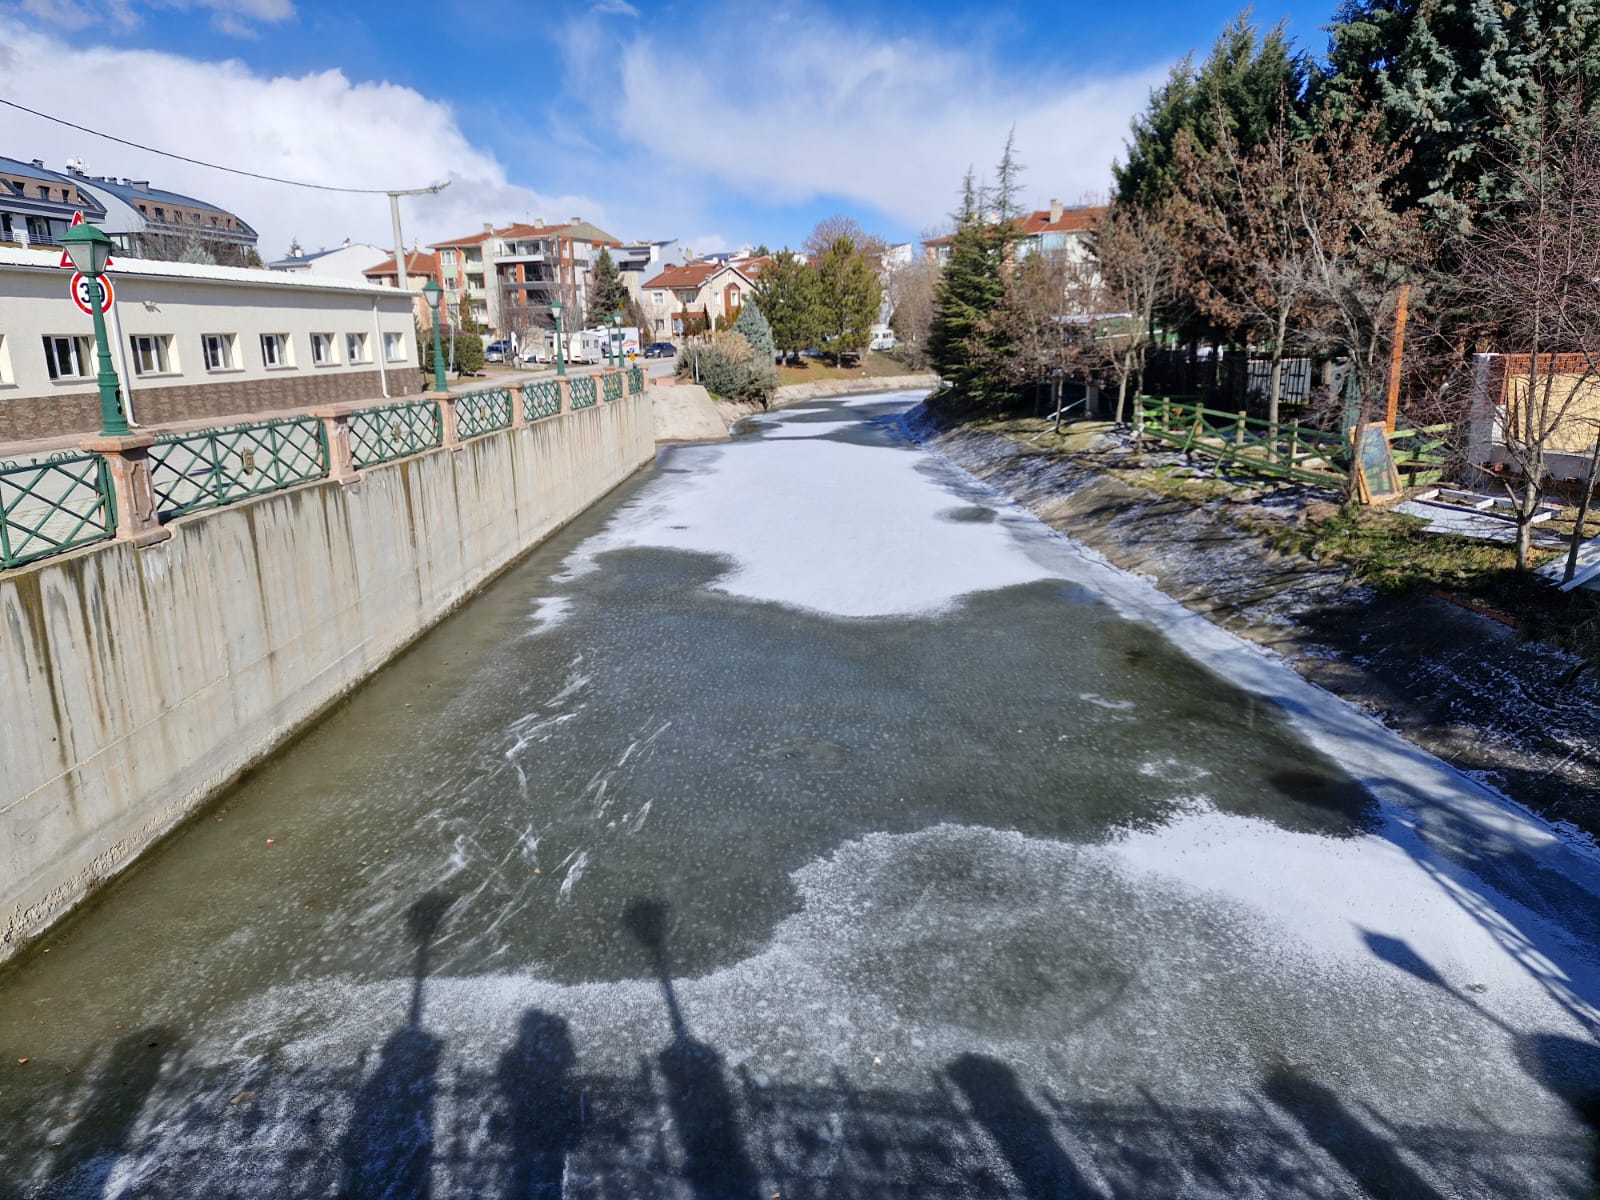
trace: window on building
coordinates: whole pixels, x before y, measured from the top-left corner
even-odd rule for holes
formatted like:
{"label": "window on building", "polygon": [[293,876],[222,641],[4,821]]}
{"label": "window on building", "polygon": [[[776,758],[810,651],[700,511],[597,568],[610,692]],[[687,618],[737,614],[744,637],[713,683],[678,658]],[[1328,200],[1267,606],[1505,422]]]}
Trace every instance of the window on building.
{"label": "window on building", "polygon": [[387,332],[383,334],[385,360],[389,362],[403,362],[406,358],[406,338],[404,334],[396,332]]}
{"label": "window on building", "polygon": [[10,241],[14,239],[11,214],[7,213],[0,213],[0,240]]}
{"label": "window on building", "polygon": [[135,335],[130,338],[134,374],[141,376],[170,374],[174,369],[171,350],[172,335]]}
{"label": "window on building", "polygon": [[39,185],[37,190],[40,197],[45,200],[51,199],[51,192],[49,186],[45,185]]}
{"label": "window on building", "polygon": [[292,355],[289,335],[284,333],[262,334],[260,339],[263,363],[265,367],[271,369],[284,368],[292,366]]}
{"label": "window on building", "polygon": [[29,242],[40,243],[48,243],[53,241],[47,217],[30,216],[26,218]]}
{"label": "window on building", "polygon": [[211,371],[235,370],[237,360],[236,349],[236,336],[232,334],[203,334],[202,339],[205,367]]}
{"label": "window on building", "polygon": [[666,299],[666,295],[664,290],[654,290],[652,293],[652,302],[658,305],[665,303]]}
{"label": "window on building", "polygon": [[346,338],[346,360],[350,363],[361,363],[370,361],[367,334],[363,333],[347,333]]}
{"label": "window on building", "polygon": [[11,368],[8,341],[4,334],[0,334],[0,386],[11,386],[15,381]]}
{"label": "window on building", "polygon": [[311,337],[312,355],[313,363],[319,366],[336,364],[337,360],[334,335],[330,333],[313,333]]}
{"label": "window on building", "polygon": [[453,249],[446,249],[441,252],[441,260],[443,264],[452,266],[456,264],[457,260],[457,252]]}
{"label": "window on building", "polygon": [[166,216],[165,211],[163,207],[157,206],[154,210],[155,219],[159,221],[164,221]]}
{"label": "window on building", "polygon": [[50,380],[85,379],[90,375],[90,347],[88,337],[58,336],[45,336],[43,342]]}
{"label": "window on building", "polygon": [[452,276],[446,278],[444,284],[445,290],[453,292],[459,290],[459,282],[456,277]]}

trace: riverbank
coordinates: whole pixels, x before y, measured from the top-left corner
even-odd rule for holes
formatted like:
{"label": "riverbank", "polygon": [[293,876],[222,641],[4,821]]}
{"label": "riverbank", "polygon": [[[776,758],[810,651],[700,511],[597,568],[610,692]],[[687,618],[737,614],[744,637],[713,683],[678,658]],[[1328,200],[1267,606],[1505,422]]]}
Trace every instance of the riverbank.
{"label": "riverbank", "polygon": [[665,443],[729,440],[736,422],[773,410],[824,399],[889,391],[931,391],[940,384],[936,374],[923,373],[888,377],[835,378],[780,386],[767,409],[753,403],[732,401],[710,394],[701,385],[678,382],[674,386],[651,389],[657,442]]}
{"label": "riverbank", "polygon": [[1168,475],[1158,485],[1123,437],[1100,432],[1067,439],[1065,450],[1044,449],[1020,437],[918,417],[912,427],[923,444],[1122,568],[1144,575],[1192,610],[1284,658],[1301,676],[1375,716],[1408,740],[1550,820],[1580,840],[1600,838],[1600,681],[1573,656],[1543,643],[1521,639],[1501,619],[1427,592],[1387,592],[1358,581],[1350,569],[1275,549],[1268,530],[1303,527],[1307,506],[1331,502],[1296,488],[1247,492],[1176,486]]}

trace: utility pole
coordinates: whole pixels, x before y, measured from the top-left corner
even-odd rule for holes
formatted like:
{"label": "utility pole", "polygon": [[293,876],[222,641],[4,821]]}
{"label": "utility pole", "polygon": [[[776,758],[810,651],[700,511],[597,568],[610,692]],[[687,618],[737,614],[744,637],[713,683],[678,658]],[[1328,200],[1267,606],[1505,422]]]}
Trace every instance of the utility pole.
{"label": "utility pole", "polygon": [[404,247],[400,216],[399,197],[405,196],[437,194],[450,184],[447,180],[425,188],[391,191],[387,192],[390,201],[395,251],[395,257],[398,277],[397,282],[399,290],[405,291],[409,290],[406,265],[406,255]]}

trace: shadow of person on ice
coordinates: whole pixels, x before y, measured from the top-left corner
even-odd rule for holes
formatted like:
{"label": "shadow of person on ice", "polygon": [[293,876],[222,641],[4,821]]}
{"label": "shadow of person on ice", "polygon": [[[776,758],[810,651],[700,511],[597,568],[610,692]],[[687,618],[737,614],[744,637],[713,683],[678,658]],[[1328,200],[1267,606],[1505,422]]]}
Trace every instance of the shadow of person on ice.
{"label": "shadow of person on ice", "polygon": [[165,1054],[173,1047],[173,1033],[165,1028],[148,1028],[118,1039],[95,1082],[94,1092],[56,1152],[51,1181],[44,1196],[100,1196],[105,1192],[110,1176],[129,1147],[132,1131],[147,1099],[157,1083]]}
{"label": "shadow of person on ice", "polygon": [[672,1041],[657,1058],[666,1086],[666,1098],[677,1127],[685,1161],[685,1176],[698,1200],[754,1200],[760,1193],[760,1180],[746,1150],[733,1097],[727,1082],[722,1059],[714,1047],[693,1038],[685,1022],[672,981],[667,946],[668,908],[658,900],[631,901],[623,917],[626,928],[648,951],[662,991],[672,1029]]}
{"label": "shadow of person on ice", "polygon": [[511,1200],[561,1200],[567,1156],[583,1136],[580,1097],[575,1093],[569,1077],[576,1058],[565,1019],[532,1008],[523,1014],[518,1041],[501,1056],[496,1076],[504,1112],[491,1131],[508,1149],[504,1196]]}
{"label": "shadow of person on ice", "polygon": [[345,1200],[425,1200],[429,1196],[433,1145],[433,1114],[441,1041],[423,1028],[423,993],[430,947],[454,898],[430,891],[409,908],[406,920],[408,933],[415,944],[412,993],[406,1024],[389,1037],[380,1052],[379,1062],[357,1094],[351,1123],[340,1149],[341,1178],[338,1196]]}

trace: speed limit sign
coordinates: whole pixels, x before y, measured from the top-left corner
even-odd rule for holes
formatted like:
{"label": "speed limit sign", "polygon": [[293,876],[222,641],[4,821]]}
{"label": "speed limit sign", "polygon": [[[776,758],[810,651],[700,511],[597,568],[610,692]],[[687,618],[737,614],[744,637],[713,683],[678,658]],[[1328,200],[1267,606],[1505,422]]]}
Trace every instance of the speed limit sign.
{"label": "speed limit sign", "polygon": [[[87,315],[93,315],[93,307],[91,297],[90,277],[74,272],[70,282],[71,295],[77,306]],[[101,275],[99,281],[102,292],[100,309],[102,313],[109,312],[114,300],[114,289],[109,276]]]}

